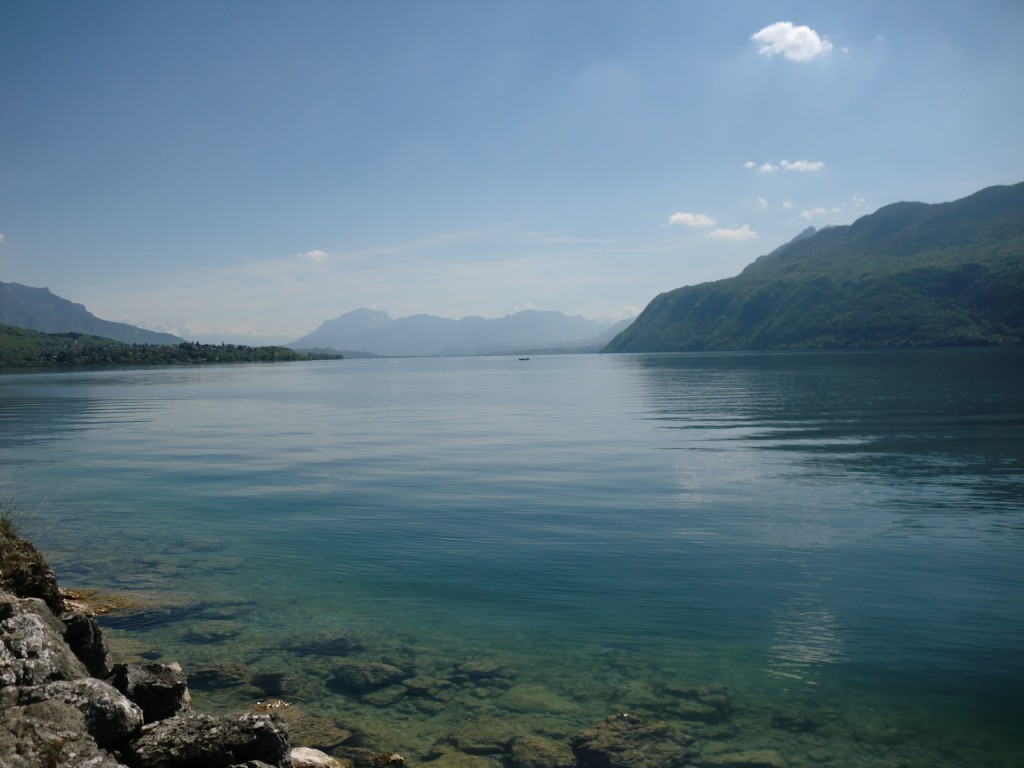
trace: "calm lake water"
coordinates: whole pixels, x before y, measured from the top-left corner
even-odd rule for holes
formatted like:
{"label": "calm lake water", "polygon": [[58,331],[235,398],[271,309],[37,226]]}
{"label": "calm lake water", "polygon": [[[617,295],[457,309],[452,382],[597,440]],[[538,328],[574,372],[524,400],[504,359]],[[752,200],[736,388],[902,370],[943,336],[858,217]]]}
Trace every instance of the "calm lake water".
{"label": "calm lake water", "polygon": [[[104,619],[118,656],[182,662],[200,709],[236,709],[271,696],[286,700],[296,739],[328,747],[352,731],[350,744],[397,751],[416,763],[458,764],[457,746],[497,765],[492,744],[524,732],[562,739],[619,711],[665,721],[696,737],[705,755],[742,749],[776,750],[791,766],[1016,766],[1024,760],[1024,352],[963,350],[853,353],[570,356],[357,360],[275,365],[0,375],[0,497],[21,509],[23,530],[46,551],[63,584],[132,594],[143,608]],[[402,670],[402,681],[358,692],[337,682],[336,668],[355,661],[385,662]]]}

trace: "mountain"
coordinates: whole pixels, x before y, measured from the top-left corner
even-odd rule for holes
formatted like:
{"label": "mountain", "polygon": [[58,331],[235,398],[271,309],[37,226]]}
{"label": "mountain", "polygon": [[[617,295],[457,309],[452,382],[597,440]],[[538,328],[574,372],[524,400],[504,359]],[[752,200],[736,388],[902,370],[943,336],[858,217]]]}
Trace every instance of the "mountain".
{"label": "mountain", "polygon": [[611,337],[607,335],[611,323],[550,311],[525,310],[495,320],[472,316],[457,320],[422,314],[393,319],[384,311],[359,309],[323,323],[318,329],[288,345],[296,349],[332,349],[350,352],[355,351],[394,356],[461,355],[504,353],[523,351],[581,351],[585,349],[600,349]]}
{"label": "mountain", "polygon": [[127,343],[152,344],[178,344],[184,340],[171,334],[145,330],[128,324],[102,320],[91,314],[83,305],[71,302],[51,293],[48,288],[34,288],[15,283],[0,283],[0,323],[46,333],[81,333]]}
{"label": "mountain", "polygon": [[631,326],[604,347],[607,352],[661,352],[703,350],[991,345],[1024,344],[1024,182],[1011,186],[990,187],[955,202],[932,204],[902,202],[889,205],[846,226],[804,232],[785,245],[751,263],[736,277],[677,289],[655,297]]}

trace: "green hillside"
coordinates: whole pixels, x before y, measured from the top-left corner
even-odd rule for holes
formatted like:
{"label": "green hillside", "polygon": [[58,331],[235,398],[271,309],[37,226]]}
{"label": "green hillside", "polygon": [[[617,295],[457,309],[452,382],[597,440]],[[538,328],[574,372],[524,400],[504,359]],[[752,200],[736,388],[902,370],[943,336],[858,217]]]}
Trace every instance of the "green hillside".
{"label": "green hillside", "polygon": [[955,202],[941,204],[901,203],[887,206],[851,224],[802,235],[768,255],[759,258],[736,277],[679,289],[657,296],[634,322],[604,349],[610,352],[657,352],[709,350],[992,345],[1024,344],[1024,185],[992,187]]}
{"label": "green hillside", "polygon": [[341,357],[336,355],[301,354],[284,347],[252,347],[240,345],[211,345],[185,342],[173,345],[159,344],[129,344],[95,336],[77,333],[48,334],[0,323],[0,368],[18,368],[145,365],[187,365],[244,362],[280,362]]}

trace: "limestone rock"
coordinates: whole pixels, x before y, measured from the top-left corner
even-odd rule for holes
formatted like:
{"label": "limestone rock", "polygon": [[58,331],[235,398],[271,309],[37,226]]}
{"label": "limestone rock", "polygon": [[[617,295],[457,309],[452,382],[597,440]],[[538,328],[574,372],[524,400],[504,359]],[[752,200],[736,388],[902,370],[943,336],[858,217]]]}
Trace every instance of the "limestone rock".
{"label": "limestone rock", "polygon": [[569,742],[580,768],[668,768],[682,765],[686,756],[686,746],[694,740],[682,733],[673,733],[667,724],[659,721],[645,722],[639,718],[628,714],[609,716],[604,723],[575,733]]}
{"label": "limestone rock", "polygon": [[251,713],[235,717],[188,713],[182,714],[144,726],[139,736],[130,742],[123,752],[124,759],[134,768],[224,768],[249,761],[261,761],[271,765],[279,765],[285,759],[290,747],[286,729],[281,721],[272,715]]}
{"label": "limestone rock", "polygon": [[34,544],[6,529],[0,535],[0,590],[5,590],[20,598],[38,598],[44,602],[52,614],[58,615],[65,610],[65,605],[54,573]]}
{"label": "limestone rock", "polygon": [[42,701],[24,706],[3,707],[0,711],[0,764],[7,768],[38,768],[42,766],[87,766],[91,768],[123,768],[110,754],[102,750],[88,734],[84,714],[77,708],[61,701]]}
{"label": "limestone rock", "polygon": [[114,664],[109,681],[114,687],[133,701],[142,709],[146,724],[171,717],[177,713],[189,709],[191,705],[191,698],[188,691],[186,678],[178,665],[166,665],[155,663]]}
{"label": "limestone rock", "polygon": [[111,749],[125,742],[135,735],[143,726],[143,714],[140,708],[107,683],[93,678],[83,678],[72,681],[55,681],[42,686],[24,687],[18,690],[19,705],[28,705],[47,701],[58,702],[72,706],[82,713],[87,731],[101,748]]}
{"label": "limestone rock", "polygon": [[342,763],[337,759],[319,750],[306,747],[296,747],[291,750],[289,754],[293,768],[342,768]]}
{"label": "limestone rock", "polygon": [[71,680],[88,676],[88,671],[64,641],[63,634],[65,627],[49,610],[41,600],[33,599],[19,600],[8,593],[0,593],[0,685],[39,685],[55,680]]}
{"label": "limestone rock", "polygon": [[110,673],[110,656],[102,631],[94,618],[79,611],[68,611],[59,616],[66,628],[64,638],[73,652],[86,667],[91,676],[103,679]]}
{"label": "limestone rock", "polygon": [[516,737],[510,744],[511,762],[512,768],[574,768],[576,761],[573,751],[567,744],[533,735]]}
{"label": "limestone rock", "polygon": [[516,723],[503,718],[482,718],[463,723],[449,736],[448,741],[458,749],[469,754],[482,755],[503,753],[512,739],[522,732]]}
{"label": "limestone rock", "polygon": [[335,665],[333,673],[327,682],[328,686],[345,692],[364,693],[400,682],[407,674],[398,667],[380,662],[353,660],[344,660]]}

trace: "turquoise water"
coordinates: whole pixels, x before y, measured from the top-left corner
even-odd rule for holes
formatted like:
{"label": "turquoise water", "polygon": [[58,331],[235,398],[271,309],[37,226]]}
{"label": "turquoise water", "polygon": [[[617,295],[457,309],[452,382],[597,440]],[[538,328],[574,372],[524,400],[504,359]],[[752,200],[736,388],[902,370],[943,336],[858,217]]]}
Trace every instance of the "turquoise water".
{"label": "turquoise water", "polygon": [[[561,739],[620,710],[667,721],[696,737],[705,754],[744,749],[775,750],[792,766],[1020,766],[1024,753],[1024,353],[986,350],[904,352],[355,360],[280,365],[0,375],[0,498],[17,502],[26,532],[46,550],[63,583],[135,594],[145,609],[104,619],[119,655],[183,663],[199,707],[231,710],[274,695],[291,703],[293,731],[325,747],[352,731],[349,743],[400,752],[417,763],[455,760],[464,749],[494,763],[503,738],[529,732]],[[364,692],[333,683],[337,666],[352,660],[386,662],[403,670],[403,682]]]}

